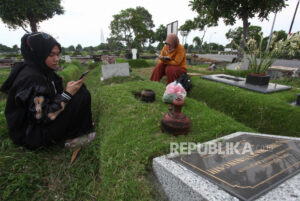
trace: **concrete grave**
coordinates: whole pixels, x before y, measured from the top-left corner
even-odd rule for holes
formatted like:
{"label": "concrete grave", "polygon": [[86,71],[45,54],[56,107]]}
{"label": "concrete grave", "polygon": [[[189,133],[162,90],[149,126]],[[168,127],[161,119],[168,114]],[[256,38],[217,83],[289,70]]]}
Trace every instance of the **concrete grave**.
{"label": "concrete grave", "polygon": [[288,78],[295,77],[299,78],[300,76],[300,69],[296,67],[292,67],[278,66],[271,66],[267,71],[267,75],[270,75],[272,79],[281,78]]}
{"label": "concrete grave", "polygon": [[[260,200],[283,200],[295,201],[300,199],[300,138],[251,133],[242,132],[239,132],[208,142],[195,152],[191,154],[180,155],[175,153],[155,158],[153,161],[153,170],[169,199],[170,200],[186,201],[195,200]],[[217,153],[204,152],[202,148],[209,147],[214,144],[217,146]],[[235,151],[231,152],[227,152],[227,145],[232,143]],[[243,152],[245,147],[248,144],[248,152]],[[249,151],[250,146],[252,152]]]}
{"label": "concrete grave", "polygon": [[130,76],[129,68],[129,64],[127,63],[119,63],[117,64],[110,64],[102,65],[102,78],[100,78],[104,80],[107,79],[114,77],[120,77],[118,76],[125,77]]}
{"label": "concrete grave", "polygon": [[292,88],[289,86],[282,85],[278,84],[270,83],[269,84],[264,86],[254,85],[246,83],[246,79],[241,77],[237,77],[229,75],[223,74],[215,74],[211,75],[205,75],[200,77],[206,79],[213,81],[219,82],[243,88],[253,91],[263,93],[270,93],[279,91],[288,90]]}
{"label": "concrete grave", "polygon": [[226,69],[233,70],[248,70],[249,66],[249,60],[245,59],[243,59],[243,61],[235,63],[233,63],[226,65]]}

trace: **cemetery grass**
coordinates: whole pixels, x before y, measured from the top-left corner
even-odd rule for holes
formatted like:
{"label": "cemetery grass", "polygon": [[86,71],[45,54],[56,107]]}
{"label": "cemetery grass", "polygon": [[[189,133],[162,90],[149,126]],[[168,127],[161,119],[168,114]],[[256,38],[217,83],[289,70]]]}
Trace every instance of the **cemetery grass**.
{"label": "cemetery grass", "polygon": [[[247,70],[231,70],[220,67],[215,71],[209,71],[206,69],[201,68],[196,65],[189,65],[191,66],[187,66],[188,72],[196,73],[200,73],[204,75],[219,74],[226,74],[234,76],[246,78],[247,74],[251,72]],[[299,89],[300,87],[300,78],[282,78],[278,79],[271,79],[270,82],[272,83],[276,83],[293,87],[294,88]]]}
{"label": "cemetery grass", "polygon": [[[17,146],[13,144],[9,137],[4,112],[6,101],[1,99],[0,104],[0,191],[0,200],[98,200],[95,196],[96,192],[99,167],[100,166],[97,142],[93,142],[93,146],[89,145],[85,146],[74,163],[71,166],[70,161],[73,150],[64,149],[62,145],[58,145],[48,148],[32,151]],[[98,116],[94,112],[93,115]],[[89,160],[89,164],[85,163]],[[81,69],[76,69],[80,71]]]}
{"label": "cemetery grass", "polygon": [[[0,101],[0,139],[1,143],[0,152],[0,200],[153,200],[157,193],[154,189],[152,183],[147,179],[152,167],[152,158],[169,152],[169,142],[203,142],[238,131],[255,131],[235,121],[231,118],[221,113],[207,107],[205,103],[187,98],[183,111],[192,121],[191,131],[186,137],[182,136],[176,138],[171,135],[162,133],[160,129],[160,120],[167,111],[167,105],[161,102],[161,98],[166,86],[161,83],[145,81],[137,75],[126,78],[116,78],[100,83],[100,68],[96,68],[89,73],[85,82],[92,95],[92,106],[93,118],[96,125],[97,137],[93,142],[83,147],[72,166],[70,161],[73,150],[68,150],[59,145],[34,151],[30,151],[14,145],[9,138],[4,115],[5,100]],[[149,104],[141,102],[134,97],[133,93],[149,87],[155,91],[157,98],[155,102]]]}
{"label": "cemetery grass", "polygon": [[224,113],[252,128],[262,133],[266,133],[290,136],[300,137],[300,107],[291,106],[290,103],[296,101],[296,94],[300,92],[300,90],[296,88],[292,88],[291,90],[268,94],[263,94],[250,91],[236,87],[203,79],[199,77],[192,77],[192,84],[194,86],[189,94],[189,96],[197,100],[205,102],[208,106]]}
{"label": "cemetery grass", "polygon": [[300,89],[300,78],[283,78],[281,79],[271,80],[271,82],[280,84],[285,85],[291,86],[291,87],[295,88]]}
{"label": "cemetery grass", "polygon": [[[99,134],[100,148],[100,159],[101,163],[100,174],[101,181],[100,196],[101,200],[152,200],[154,192],[151,183],[147,180],[147,176],[151,170],[153,158],[168,153],[169,151],[170,142],[203,142],[238,131],[255,131],[234,121],[223,114],[208,108],[205,104],[189,98],[186,98],[183,112],[191,119],[192,123],[191,131],[187,136],[173,137],[172,135],[161,132],[160,125],[161,118],[168,112],[167,107],[161,100],[165,87],[162,83],[146,81],[132,81],[119,84],[104,86],[96,91],[96,96],[95,103],[100,109],[100,114],[97,133]],[[133,93],[141,91],[146,88],[154,90],[157,98],[154,103],[144,103],[134,97]]]}
{"label": "cemetery grass", "polygon": [[3,82],[7,79],[8,76],[11,71],[11,69],[9,68],[0,68],[0,86],[1,86]]}

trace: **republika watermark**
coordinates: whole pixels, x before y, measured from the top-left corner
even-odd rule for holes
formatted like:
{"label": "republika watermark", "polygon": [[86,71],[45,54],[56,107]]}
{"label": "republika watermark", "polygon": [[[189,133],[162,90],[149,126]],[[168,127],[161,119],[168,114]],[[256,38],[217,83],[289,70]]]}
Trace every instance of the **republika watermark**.
{"label": "republika watermark", "polygon": [[241,155],[248,154],[254,154],[253,147],[249,142],[242,142],[244,143],[238,142],[226,142],[220,143],[222,142],[211,143],[201,144],[203,143],[187,142],[179,142],[181,143],[174,142],[170,142],[170,153],[173,154],[190,154],[196,152],[199,154],[221,154],[225,155],[238,154],[238,155],[243,154]]}

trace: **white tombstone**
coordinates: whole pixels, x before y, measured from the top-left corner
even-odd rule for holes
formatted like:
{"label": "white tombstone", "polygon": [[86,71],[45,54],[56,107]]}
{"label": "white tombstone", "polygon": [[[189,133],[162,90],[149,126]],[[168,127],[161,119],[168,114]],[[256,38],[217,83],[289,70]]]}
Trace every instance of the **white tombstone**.
{"label": "white tombstone", "polygon": [[102,65],[102,76],[101,80],[110,79],[108,78],[117,77],[125,77],[130,76],[129,67],[128,63],[120,63],[116,64],[110,64]]}
{"label": "white tombstone", "polygon": [[133,60],[137,59],[137,49],[132,49],[132,59],[135,59]]}
{"label": "white tombstone", "polygon": [[68,63],[72,62],[71,61],[71,59],[69,55],[65,55],[65,61]]}

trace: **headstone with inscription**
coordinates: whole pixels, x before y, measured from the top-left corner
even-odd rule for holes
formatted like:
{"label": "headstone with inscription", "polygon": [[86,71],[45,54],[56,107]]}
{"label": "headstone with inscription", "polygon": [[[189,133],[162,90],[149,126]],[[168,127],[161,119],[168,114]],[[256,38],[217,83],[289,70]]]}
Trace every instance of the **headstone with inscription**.
{"label": "headstone with inscription", "polygon": [[210,142],[203,145],[198,145],[196,149],[191,154],[179,155],[175,153],[153,159],[153,165],[154,171],[164,188],[166,193],[171,200],[257,200],[277,200],[281,198],[288,200],[300,200],[300,189],[295,186],[300,186],[300,138],[278,136],[238,132]]}

